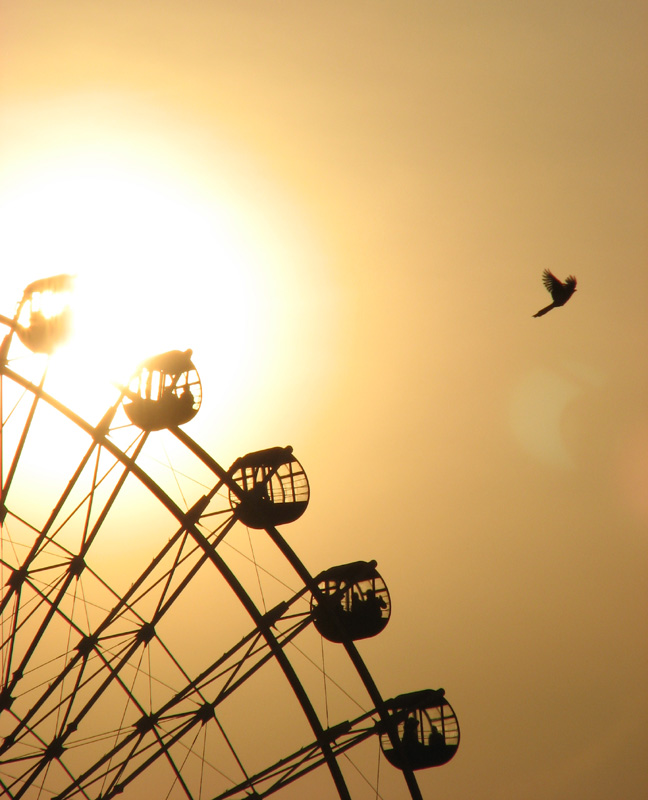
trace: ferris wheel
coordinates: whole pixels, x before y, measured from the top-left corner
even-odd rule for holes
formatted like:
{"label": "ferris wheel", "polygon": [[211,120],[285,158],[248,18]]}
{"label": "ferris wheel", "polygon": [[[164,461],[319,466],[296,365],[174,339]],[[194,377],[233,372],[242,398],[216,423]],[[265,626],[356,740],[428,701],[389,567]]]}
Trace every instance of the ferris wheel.
{"label": "ferris wheel", "polygon": [[[458,720],[442,689],[415,691],[384,699],[354,643],[381,633],[390,619],[391,597],[374,560],[329,566],[312,576],[278,529],[299,519],[309,504],[310,488],[306,473],[290,447],[271,447],[243,455],[225,469],[179,427],[193,418],[203,403],[201,382],[190,351],[170,351],[143,361],[127,385],[109,388],[113,396],[98,420],[89,421],[48,391],[53,352],[64,344],[71,330],[72,277],[60,274],[28,285],[13,317],[0,316],[5,331],[0,348],[0,642],[0,787],[7,798],[186,798],[190,800],[304,796],[316,777],[341,799],[382,796],[358,777],[354,753],[375,753],[386,769],[402,773],[400,795],[422,798],[415,772],[449,762],[460,744]],[[346,690],[346,679],[362,699]]]}

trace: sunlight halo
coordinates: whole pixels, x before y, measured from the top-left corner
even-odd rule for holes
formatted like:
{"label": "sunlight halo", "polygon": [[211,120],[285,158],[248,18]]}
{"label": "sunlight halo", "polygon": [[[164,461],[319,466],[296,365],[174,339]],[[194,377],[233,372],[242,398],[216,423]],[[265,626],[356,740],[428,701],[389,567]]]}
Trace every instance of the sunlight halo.
{"label": "sunlight halo", "polygon": [[[201,378],[211,371],[224,405],[234,409],[239,399],[257,383],[283,371],[281,342],[287,340],[295,295],[290,283],[291,265],[304,261],[305,236],[299,220],[281,220],[285,227],[296,221],[295,235],[281,238],[271,220],[284,199],[259,195],[267,205],[262,212],[246,199],[250,175],[245,187],[227,186],[226,176],[213,176],[209,186],[204,177],[181,172],[170,153],[139,157],[137,149],[106,137],[72,146],[37,149],[32,155],[22,149],[23,164],[12,170],[0,198],[0,213],[6,232],[2,259],[13,266],[10,288],[17,304],[24,286],[36,279],[60,273],[75,275],[75,333],[69,345],[56,354],[60,390],[74,396],[77,405],[90,406],[97,391],[94,376],[105,385],[109,379],[125,382],[138,363],[150,356],[170,349],[193,349]],[[2,311],[9,316],[16,308],[8,307]]]}

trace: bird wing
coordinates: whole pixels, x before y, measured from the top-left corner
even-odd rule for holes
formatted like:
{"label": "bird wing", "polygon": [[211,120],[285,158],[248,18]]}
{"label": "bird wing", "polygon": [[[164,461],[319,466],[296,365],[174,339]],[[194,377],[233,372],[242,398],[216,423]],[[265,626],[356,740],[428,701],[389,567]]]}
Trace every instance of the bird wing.
{"label": "bird wing", "polygon": [[577,280],[575,276],[570,275],[566,280],[565,282],[565,286],[569,287],[570,289],[574,290],[577,284]]}
{"label": "bird wing", "polygon": [[553,275],[553,273],[546,268],[543,273],[543,283],[546,289],[553,295],[554,291],[559,290],[563,285],[561,281]]}

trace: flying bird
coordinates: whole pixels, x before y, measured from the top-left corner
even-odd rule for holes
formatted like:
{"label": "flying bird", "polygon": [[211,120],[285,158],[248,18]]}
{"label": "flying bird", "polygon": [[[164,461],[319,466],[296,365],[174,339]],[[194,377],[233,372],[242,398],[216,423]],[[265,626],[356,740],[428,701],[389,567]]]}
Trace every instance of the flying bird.
{"label": "flying bird", "polygon": [[546,268],[543,273],[543,282],[546,288],[551,294],[553,302],[532,316],[539,317],[545,314],[552,309],[558,307],[563,306],[570,298],[576,290],[577,279],[573,276],[569,276],[564,283],[557,278]]}

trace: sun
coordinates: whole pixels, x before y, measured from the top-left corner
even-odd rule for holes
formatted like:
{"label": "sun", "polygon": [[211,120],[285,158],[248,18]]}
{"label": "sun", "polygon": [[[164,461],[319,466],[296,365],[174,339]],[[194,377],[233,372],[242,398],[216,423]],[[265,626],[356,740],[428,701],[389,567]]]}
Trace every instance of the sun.
{"label": "sun", "polygon": [[[327,237],[301,197],[268,166],[261,153],[248,151],[235,137],[204,132],[202,126],[177,121],[169,110],[143,105],[136,99],[81,95],[9,108],[12,135],[5,140],[0,168],[0,219],[2,223],[3,303],[0,313],[11,318],[26,286],[48,275],[74,275],[73,337],[53,355],[57,367],[48,371],[49,390],[83,416],[95,417],[106,409],[105,388],[113,381],[125,384],[141,362],[171,350],[192,351],[212,420],[202,410],[193,426],[212,425],[215,417],[229,420],[218,432],[240,443],[242,423],[250,437],[263,433],[262,427],[286,419],[286,408],[311,409],[327,401],[321,385],[334,379],[341,342],[341,304],[330,265],[336,260]],[[295,405],[296,389],[309,393]]]}
{"label": "sun", "polygon": [[74,333],[68,345],[55,355],[61,380],[69,390],[72,382],[77,403],[85,393],[94,394],[92,375],[99,372],[104,379],[125,382],[140,361],[171,349],[208,349],[225,379],[223,383],[240,391],[262,365],[255,363],[256,345],[268,330],[268,311],[273,305],[273,283],[267,272],[268,253],[263,252],[244,218],[235,209],[162,174],[155,174],[104,152],[53,162],[12,193],[11,203],[2,210],[14,243],[5,243],[5,254],[23,266],[24,281],[61,273],[74,275]]}

